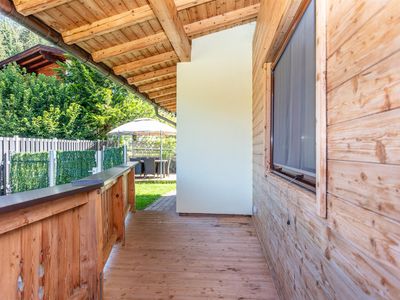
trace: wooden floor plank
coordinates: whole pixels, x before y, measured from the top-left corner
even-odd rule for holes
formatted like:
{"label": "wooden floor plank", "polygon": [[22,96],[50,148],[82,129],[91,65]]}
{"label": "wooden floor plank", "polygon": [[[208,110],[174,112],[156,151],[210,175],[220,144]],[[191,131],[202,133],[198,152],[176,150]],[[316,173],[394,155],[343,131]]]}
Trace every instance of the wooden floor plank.
{"label": "wooden floor plank", "polygon": [[104,293],[105,299],[278,299],[277,294],[250,217],[238,216],[180,216],[175,213],[175,194],[169,194],[149,207],[145,210],[129,216],[127,220],[125,246],[118,245],[113,249],[104,271]]}

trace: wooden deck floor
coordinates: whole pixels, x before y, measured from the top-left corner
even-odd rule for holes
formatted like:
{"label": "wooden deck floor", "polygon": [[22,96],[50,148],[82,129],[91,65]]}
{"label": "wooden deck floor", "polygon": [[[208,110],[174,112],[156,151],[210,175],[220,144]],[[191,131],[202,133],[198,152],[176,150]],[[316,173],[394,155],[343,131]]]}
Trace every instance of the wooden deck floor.
{"label": "wooden deck floor", "polygon": [[104,272],[104,299],[111,299],[278,299],[277,294],[267,267],[250,217],[198,217],[178,216],[175,212],[175,196],[171,195],[152,206],[149,210],[138,212],[127,219],[126,238],[125,246],[117,245],[113,250]]}

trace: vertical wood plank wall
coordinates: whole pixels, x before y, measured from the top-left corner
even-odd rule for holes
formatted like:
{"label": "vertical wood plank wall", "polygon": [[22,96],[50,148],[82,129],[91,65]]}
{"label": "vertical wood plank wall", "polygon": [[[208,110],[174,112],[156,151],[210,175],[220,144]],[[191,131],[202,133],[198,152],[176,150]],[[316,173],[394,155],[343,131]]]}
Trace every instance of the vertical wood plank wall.
{"label": "vertical wood plank wall", "polygon": [[263,0],[261,6],[253,47],[253,192],[255,208],[255,223],[281,297],[287,299],[398,299],[400,291],[400,74],[400,6],[397,0],[368,1],[364,0],[328,0],[327,55],[327,142],[328,196],[327,219],[317,216],[315,196],[273,175],[266,174],[265,155],[268,145],[265,140],[265,129],[269,127],[265,122],[267,90],[263,68],[281,29],[285,27],[285,16],[293,15],[292,10],[300,1],[283,1]]}

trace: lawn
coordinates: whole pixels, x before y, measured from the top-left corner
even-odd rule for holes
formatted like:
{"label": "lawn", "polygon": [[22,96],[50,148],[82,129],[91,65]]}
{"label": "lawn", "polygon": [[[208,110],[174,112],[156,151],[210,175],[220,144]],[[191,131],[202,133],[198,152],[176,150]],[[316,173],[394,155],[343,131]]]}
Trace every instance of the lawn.
{"label": "lawn", "polygon": [[143,210],[152,203],[163,195],[167,193],[176,189],[176,183],[152,183],[140,182],[136,184],[136,210]]}

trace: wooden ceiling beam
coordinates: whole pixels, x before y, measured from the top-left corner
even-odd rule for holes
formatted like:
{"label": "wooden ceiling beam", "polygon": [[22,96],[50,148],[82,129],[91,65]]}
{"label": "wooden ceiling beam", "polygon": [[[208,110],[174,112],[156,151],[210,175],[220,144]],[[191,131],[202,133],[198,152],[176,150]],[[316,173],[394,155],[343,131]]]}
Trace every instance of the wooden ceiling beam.
{"label": "wooden ceiling beam", "polygon": [[177,59],[176,53],[173,51],[169,51],[171,52],[167,52],[160,54],[152,56],[146,58],[121,65],[114,67],[113,70],[116,75],[119,75],[131,72],[138,69],[146,67],[150,67],[160,63]]}
{"label": "wooden ceiling beam", "polygon": [[115,46],[100,50],[92,53],[93,60],[97,62],[103,61],[107,59],[127,53],[143,49],[157,44],[168,40],[164,32],[160,32],[155,34],[138,39],[125,43],[120,44]]}
{"label": "wooden ceiling beam", "polygon": [[175,4],[177,8],[178,11],[184,10],[189,8],[207,3],[214,1],[215,0],[175,0]]}
{"label": "wooden ceiling beam", "polygon": [[169,102],[173,100],[174,101],[176,101],[176,93],[175,93],[173,94],[172,94],[164,96],[159,97],[154,99],[154,100],[156,103],[160,103],[160,104],[162,103]]}
{"label": "wooden ceiling beam", "polygon": [[169,111],[175,112],[176,110],[176,105],[162,105],[160,106]]}
{"label": "wooden ceiling beam", "polygon": [[150,6],[149,5],[145,5],[140,7],[109,17],[93,22],[93,23],[84,25],[64,32],[62,34],[63,39],[66,44],[71,44],[81,42],[87,40],[96,36],[104,34],[124,28],[132,25],[150,20],[156,18]]}
{"label": "wooden ceiling beam", "polygon": [[127,79],[130,84],[138,85],[142,82],[145,82],[149,80],[154,80],[162,78],[162,77],[176,74],[176,66],[171,66],[173,67],[169,67],[158,70],[145,73],[134,76]]}
{"label": "wooden ceiling beam", "polygon": [[158,105],[163,106],[167,106],[174,105],[176,103],[176,99],[174,98],[172,99],[168,100],[170,101],[162,102],[156,102]]}
{"label": "wooden ceiling beam", "polygon": [[14,4],[17,11],[21,14],[25,16],[26,16],[40,12],[69,2],[73,0],[14,0]]}
{"label": "wooden ceiling beam", "polygon": [[176,78],[170,78],[172,79],[168,79],[159,81],[152,83],[139,86],[139,91],[142,92],[146,92],[146,93],[155,91],[171,87],[176,86]]}
{"label": "wooden ceiling beam", "polygon": [[191,44],[185,32],[182,21],[180,20],[174,0],[148,0],[149,4],[162,27],[170,42],[181,62],[185,62],[190,61],[191,55]]}
{"label": "wooden ceiling beam", "polygon": [[215,30],[222,27],[227,26],[244,21],[257,17],[260,6],[259,2],[258,4],[251,5],[240,9],[234,10],[229,12],[196,22],[189,24],[184,26],[186,34],[191,37],[192,36],[199,35],[203,33]]}
{"label": "wooden ceiling beam", "polygon": [[148,93],[149,98],[153,99],[154,98],[160,98],[158,97],[174,94],[176,93],[176,87],[171,87],[173,88],[169,88],[159,91]]}
{"label": "wooden ceiling beam", "polygon": [[176,110],[176,105],[171,105],[165,106],[167,105],[161,105],[161,106],[169,111],[171,111],[175,112]]}
{"label": "wooden ceiling beam", "polygon": [[[14,0],[15,7],[19,13],[25,16],[41,12],[58,6],[73,1],[71,0]],[[178,11],[187,9],[196,6],[210,2],[215,0],[175,0],[175,4]]]}

